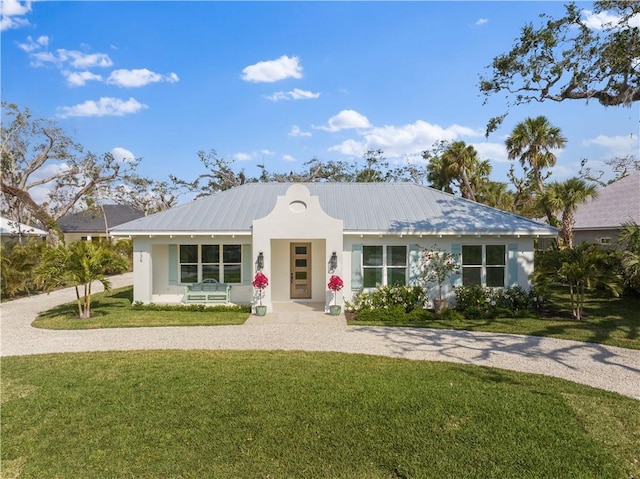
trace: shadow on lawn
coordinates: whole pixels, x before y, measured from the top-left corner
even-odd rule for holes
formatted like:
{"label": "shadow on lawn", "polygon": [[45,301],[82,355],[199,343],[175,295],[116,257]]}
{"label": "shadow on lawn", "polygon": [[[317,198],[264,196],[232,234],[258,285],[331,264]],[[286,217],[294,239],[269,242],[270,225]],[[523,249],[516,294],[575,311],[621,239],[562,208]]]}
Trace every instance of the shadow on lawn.
{"label": "shadow on lawn", "polygon": [[576,370],[575,355],[588,354],[592,360],[609,366],[618,367],[640,374],[640,369],[616,361],[617,355],[604,345],[592,343],[581,343],[566,341],[566,345],[549,349],[549,338],[496,333],[480,333],[463,330],[446,330],[415,328],[373,327],[362,327],[379,337],[390,350],[390,355],[397,357],[404,357],[412,359],[421,359],[435,353],[449,358],[453,361],[476,365],[486,361],[490,367],[490,360],[495,356],[513,356],[515,361],[519,357],[529,360],[534,359],[550,360],[572,370]]}

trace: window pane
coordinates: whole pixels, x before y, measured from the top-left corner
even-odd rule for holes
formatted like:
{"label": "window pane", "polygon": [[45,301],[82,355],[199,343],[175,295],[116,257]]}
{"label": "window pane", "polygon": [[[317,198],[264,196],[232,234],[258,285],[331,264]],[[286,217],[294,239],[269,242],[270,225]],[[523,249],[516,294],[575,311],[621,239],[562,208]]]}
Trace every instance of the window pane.
{"label": "window pane", "polygon": [[464,265],[482,265],[482,245],[462,245],[462,260]]}
{"label": "window pane", "polygon": [[406,246],[387,246],[387,264],[390,266],[406,266],[407,262],[406,257]]}
{"label": "window pane", "polygon": [[220,279],[220,273],[219,266],[217,265],[203,265],[202,268],[202,274],[203,280],[206,279],[214,279],[217,281],[221,280]]}
{"label": "window pane", "polygon": [[305,271],[301,271],[303,272],[296,272],[295,275],[295,279],[298,280],[306,280],[307,278],[307,272]]}
{"label": "window pane", "polygon": [[181,283],[196,283],[198,279],[198,269],[197,265],[181,265],[180,270],[181,279]]}
{"label": "window pane", "polygon": [[505,245],[486,245],[486,265],[505,265]]}
{"label": "window pane", "polygon": [[223,245],[223,263],[241,263],[241,245]]}
{"label": "window pane", "polygon": [[470,285],[477,285],[481,284],[481,269],[472,267],[463,267],[462,276],[463,281],[463,285],[467,286]]}
{"label": "window pane", "polygon": [[219,245],[202,245],[202,263],[219,263],[220,260],[219,255]]}
{"label": "window pane", "polygon": [[307,260],[305,259],[296,259],[295,262],[295,267],[307,268]]}
{"label": "window pane", "polygon": [[180,245],[180,263],[198,263],[198,245]]}
{"label": "window pane", "polygon": [[504,279],[505,267],[486,267],[486,282],[488,287],[504,287]]}
{"label": "window pane", "polygon": [[387,273],[387,281],[388,285],[406,285],[406,268],[388,268]]}
{"label": "window pane", "polygon": [[241,283],[241,265],[224,265],[224,283]]}
{"label": "window pane", "polygon": [[306,255],[307,253],[307,247],[305,246],[296,246],[295,249],[295,254],[298,255]]}
{"label": "window pane", "polygon": [[363,286],[366,288],[374,288],[382,284],[382,268],[365,268],[363,271]]}
{"label": "window pane", "polygon": [[383,256],[383,246],[363,246],[363,266],[380,266],[384,263],[382,262]]}

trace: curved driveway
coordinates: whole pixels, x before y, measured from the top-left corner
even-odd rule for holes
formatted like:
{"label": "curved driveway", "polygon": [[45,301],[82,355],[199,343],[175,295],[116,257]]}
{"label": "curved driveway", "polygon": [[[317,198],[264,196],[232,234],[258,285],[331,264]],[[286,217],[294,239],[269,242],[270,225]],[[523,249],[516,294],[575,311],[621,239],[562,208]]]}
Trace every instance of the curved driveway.
{"label": "curved driveway", "polygon": [[[71,288],[0,304],[0,356],[7,356],[67,352],[154,349],[227,349],[330,351],[379,355],[417,360],[444,361],[477,365],[555,376],[640,399],[640,351],[588,343],[529,336],[427,329],[333,325],[298,322],[291,324],[247,324],[239,326],[133,328],[62,331],[36,329],[29,326],[37,314],[58,304],[75,300],[75,291]],[[132,283],[131,273],[112,278],[113,287],[119,287]]]}

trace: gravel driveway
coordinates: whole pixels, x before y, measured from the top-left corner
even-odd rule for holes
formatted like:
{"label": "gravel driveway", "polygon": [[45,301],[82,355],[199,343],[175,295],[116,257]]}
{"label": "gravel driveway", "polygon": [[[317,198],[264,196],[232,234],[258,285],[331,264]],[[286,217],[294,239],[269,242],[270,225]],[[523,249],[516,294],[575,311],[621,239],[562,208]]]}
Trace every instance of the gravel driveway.
{"label": "gravel driveway", "polygon": [[[352,326],[336,323],[301,322],[280,324],[249,324],[239,326],[140,328],[62,331],[36,329],[29,326],[37,314],[61,303],[75,300],[75,291],[71,288],[0,304],[0,356],[9,356],[65,352],[154,349],[227,349],[328,351],[369,354],[417,360],[442,361],[486,366],[558,377],[640,399],[640,351],[588,343],[539,337],[477,332],[405,328]],[[113,288],[131,284],[132,274],[112,278]]]}

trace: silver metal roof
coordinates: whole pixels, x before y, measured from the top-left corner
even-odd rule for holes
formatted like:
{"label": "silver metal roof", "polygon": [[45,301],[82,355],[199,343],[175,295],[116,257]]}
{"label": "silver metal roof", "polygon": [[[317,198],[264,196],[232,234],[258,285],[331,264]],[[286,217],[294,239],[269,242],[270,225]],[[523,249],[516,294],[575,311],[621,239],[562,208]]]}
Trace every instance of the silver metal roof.
{"label": "silver metal roof", "polygon": [[[328,215],[343,220],[345,233],[396,233],[445,234],[525,234],[556,235],[558,230],[547,225],[439,191],[432,188],[410,183],[305,183],[311,194],[319,197],[320,204]],[[250,233],[253,220],[266,216],[274,208],[277,197],[285,194],[291,183],[250,183],[112,228],[112,233],[127,234],[209,234],[229,232]]]}

